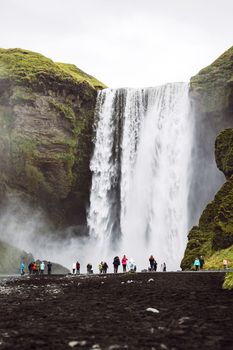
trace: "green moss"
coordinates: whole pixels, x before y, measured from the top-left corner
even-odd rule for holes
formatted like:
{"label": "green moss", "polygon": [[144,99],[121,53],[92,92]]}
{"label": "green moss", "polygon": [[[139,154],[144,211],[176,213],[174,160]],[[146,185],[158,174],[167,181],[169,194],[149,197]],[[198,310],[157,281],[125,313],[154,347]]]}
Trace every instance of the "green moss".
{"label": "green moss", "polygon": [[52,82],[60,82],[64,84],[67,82],[74,84],[78,84],[85,82],[93,87],[104,88],[103,84],[99,82],[94,78],[88,75],[72,65],[60,64],[56,64],[51,60],[40,54],[31,51],[19,49],[0,49],[0,79],[8,79],[20,85],[28,86],[42,84],[45,82],[47,85]]}
{"label": "green moss", "polygon": [[38,142],[37,140],[32,138],[17,134],[12,133],[11,138],[11,154],[12,158],[21,158],[25,160],[27,159],[28,160],[33,158],[37,148]]}
{"label": "green moss", "polygon": [[14,118],[11,107],[7,106],[0,105],[0,133],[4,132],[5,129],[11,126],[13,121],[14,121]]}
{"label": "green moss", "polygon": [[25,166],[25,173],[26,177],[27,185],[28,190],[32,193],[38,193],[39,190],[45,191],[48,193],[52,193],[52,190],[50,186],[46,180],[43,173],[36,167],[34,165],[30,164],[27,163]]}
{"label": "green moss", "polygon": [[224,289],[233,289],[233,272],[230,272],[226,274],[223,286]]}
{"label": "green moss", "polygon": [[226,259],[227,259],[229,263],[228,267],[231,268],[233,267],[233,246],[230,247],[225,249],[215,251],[208,257],[207,257],[205,265],[205,269],[210,270],[222,270],[223,268],[223,260]]}
{"label": "green moss", "polygon": [[66,118],[74,123],[76,121],[76,117],[74,112],[72,108],[69,104],[61,103],[57,101],[56,100],[51,98],[49,101],[50,105],[50,106],[54,107],[56,111]]}
{"label": "green moss", "polygon": [[194,226],[190,232],[188,236],[188,242],[185,253],[183,260],[182,258],[181,266],[182,270],[191,269],[193,265],[193,263],[196,257],[202,255],[206,258],[212,254],[212,249],[213,233],[211,232],[203,232],[198,226]]}
{"label": "green moss", "polygon": [[232,65],[233,55],[233,47],[232,47],[222,55],[209,66],[201,70],[196,76],[192,77],[190,82],[191,86],[191,90],[194,96],[198,97],[200,111],[207,113],[220,111],[225,109],[229,107],[229,98],[231,94],[231,83],[233,79],[233,69]]}
{"label": "green moss", "polygon": [[230,129],[226,129],[219,134],[216,140],[215,145],[215,156],[217,165],[220,170],[224,172],[225,175],[228,179],[232,174],[233,176],[233,128],[228,128]]}
{"label": "green moss", "polygon": [[34,93],[28,88],[20,86],[16,86],[13,91],[13,94],[11,98],[11,103],[16,104],[32,104],[35,102],[36,98],[36,94]]}
{"label": "green moss", "polygon": [[82,81],[86,81],[92,85],[94,87],[98,89],[102,89],[108,87],[102,83],[98,80],[92,76],[87,74],[78,68],[74,65],[73,64],[57,63],[57,65],[67,73],[71,74],[74,78],[75,79]]}

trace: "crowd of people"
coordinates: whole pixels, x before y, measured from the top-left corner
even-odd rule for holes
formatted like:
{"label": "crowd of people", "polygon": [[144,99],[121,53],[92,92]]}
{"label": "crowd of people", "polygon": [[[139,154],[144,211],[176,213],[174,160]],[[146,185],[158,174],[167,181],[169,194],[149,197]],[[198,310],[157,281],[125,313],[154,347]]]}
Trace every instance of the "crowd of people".
{"label": "crowd of people", "polygon": [[[47,263],[47,266],[44,261],[40,262],[41,261],[33,261],[29,263],[28,268],[28,272],[30,275],[33,274],[39,274],[43,275],[45,271],[46,266],[47,268],[47,273],[50,274],[52,273],[52,264],[49,260]],[[20,265],[20,274],[23,275],[25,274],[25,263],[22,261]]]}
{"label": "crowd of people", "polygon": [[[204,257],[202,255],[200,256],[195,258],[193,265],[194,270],[196,271],[203,270],[205,263]],[[228,260],[225,258],[224,258],[222,263],[223,265],[223,269],[226,270],[228,269]]]}
{"label": "crowd of people", "polygon": [[[124,254],[121,260],[120,260],[119,256],[115,256],[113,260],[113,269],[114,273],[118,273],[119,267],[122,264],[122,272],[136,272],[137,268],[135,263],[133,259],[128,259]],[[46,268],[49,275],[52,273],[52,264],[49,260],[46,264],[43,260],[42,262],[38,261],[33,261],[29,263],[28,268],[28,272],[31,276],[31,274],[38,274],[43,275],[45,272]],[[205,263],[204,257],[202,255],[194,259],[193,265],[193,269],[196,271],[203,270]],[[152,254],[149,258],[149,264],[148,271],[157,271],[158,265],[156,260]],[[106,261],[101,261],[98,266],[99,274],[107,274],[109,267]],[[72,268],[72,274],[80,274],[80,265],[79,261],[73,263]],[[23,275],[25,274],[25,263],[22,261],[20,265],[20,274]],[[86,269],[87,274],[92,274],[93,272],[92,264],[88,263]],[[228,260],[224,258],[223,262],[223,266],[224,270],[228,269]],[[165,262],[160,265],[160,271],[166,272],[166,264]]]}
{"label": "crowd of people", "polygon": [[[118,273],[119,267],[121,264],[122,266],[122,272],[135,272],[137,271],[137,267],[133,259],[128,259],[124,254],[121,260],[120,260],[119,256],[115,256],[113,260],[113,269],[114,273]],[[98,266],[99,273],[102,274],[106,274],[109,268],[107,262],[101,261]],[[149,263],[150,265],[148,269],[150,271],[157,271],[157,263],[152,254],[149,258]],[[80,265],[79,261],[73,263],[72,268],[72,273],[75,274],[80,274]],[[86,267],[87,274],[92,274],[93,272],[92,264],[88,263]],[[161,265],[161,271],[166,271],[166,264],[164,263],[162,264]]]}

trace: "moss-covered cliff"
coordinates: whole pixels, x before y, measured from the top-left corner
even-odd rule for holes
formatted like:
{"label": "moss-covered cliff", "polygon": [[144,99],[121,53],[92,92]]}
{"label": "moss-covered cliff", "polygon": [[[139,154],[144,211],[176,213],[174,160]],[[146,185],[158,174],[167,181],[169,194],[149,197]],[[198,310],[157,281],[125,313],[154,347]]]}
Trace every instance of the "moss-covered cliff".
{"label": "moss-covered cliff", "polygon": [[[197,218],[200,217],[198,226],[194,226],[189,233],[187,246],[181,266],[184,270],[190,268],[195,257],[202,254],[207,258],[207,262],[206,266],[209,268],[219,268],[222,255],[224,255],[232,260],[233,230],[233,120],[233,46],[209,66],[203,69],[195,76],[190,80],[190,95],[195,115],[195,138],[196,146],[194,150],[193,167],[198,170],[193,176],[191,191],[193,194],[190,201],[191,205],[191,212],[195,213],[192,218],[191,222],[197,222]],[[214,200],[207,205],[202,214],[198,213],[200,202],[204,203],[210,200],[214,195],[218,186],[223,182],[215,169],[217,169],[214,160],[214,147],[215,149],[215,158],[218,169],[223,172],[227,180],[221,187],[215,196]]]}
{"label": "moss-covered cliff", "polygon": [[215,154],[218,167],[223,171],[227,179],[227,180],[217,193],[213,201],[209,203],[201,215],[198,226],[193,227],[188,236],[188,242],[184,257],[181,264],[182,269],[190,268],[196,256],[203,255],[208,259],[206,266],[208,268],[218,268],[222,267],[222,263],[223,257],[227,258],[232,262],[233,252],[233,161],[233,129],[226,129],[217,137],[215,145]]}
{"label": "moss-covered cliff", "polygon": [[89,162],[92,151],[92,129],[97,90],[105,87],[101,82],[70,64],[55,63],[51,60],[39,54],[25,50],[17,49],[0,49],[0,204],[5,207],[9,194],[13,193],[23,201],[29,202],[32,206],[42,208],[55,226],[85,224],[85,212],[88,199],[91,174],[89,170]]}
{"label": "moss-covered cliff", "polygon": [[212,113],[216,114],[220,112],[226,111],[233,108],[233,47],[232,47],[224,53],[215,61],[210,65],[199,72],[196,76],[192,77],[191,82],[191,87],[193,94],[198,100],[198,104],[200,112],[208,113]]}

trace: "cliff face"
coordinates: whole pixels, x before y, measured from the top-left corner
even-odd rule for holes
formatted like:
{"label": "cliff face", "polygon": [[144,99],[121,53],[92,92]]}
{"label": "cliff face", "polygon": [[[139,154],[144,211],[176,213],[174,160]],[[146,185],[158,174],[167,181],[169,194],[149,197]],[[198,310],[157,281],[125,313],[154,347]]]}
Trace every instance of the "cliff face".
{"label": "cliff face", "polygon": [[184,257],[181,264],[182,269],[186,269],[190,268],[196,256],[203,255],[207,258],[207,262],[206,266],[209,268],[221,268],[223,258],[227,258],[232,262],[233,254],[233,128],[224,130],[217,138],[215,145],[215,155],[218,168],[223,171],[227,180],[217,193],[213,201],[208,204],[201,215],[198,226],[193,227],[188,236],[188,242]]}
{"label": "cliff face", "polygon": [[85,225],[85,213],[88,200],[91,175],[89,169],[89,162],[92,151],[92,128],[97,90],[105,87],[101,82],[83,72],[73,65],[57,63],[37,53],[19,49],[12,49],[8,50],[0,49],[0,203],[3,208],[12,195],[18,197],[21,201],[29,203],[33,207],[42,209],[56,227],[67,225]]}
{"label": "cliff face", "polygon": [[224,176],[217,170],[214,155],[215,140],[218,134],[223,130],[227,128],[233,127],[233,46],[209,66],[200,71],[197,75],[191,78],[190,85],[190,95],[193,112],[195,116],[195,148],[193,151],[193,169],[194,169],[191,187],[190,204],[191,211],[190,224],[192,225],[197,222],[205,205],[213,198],[217,190],[224,183]]}
{"label": "cliff face", "polygon": [[[196,124],[196,133],[195,137],[197,141],[194,160],[194,168],[199,170],[194,176],[191,189],[192,197],[190,201],[191,208],[194,214],[190,222],[195,222],[200,217],[198,226],[194,226],[191,230],[188,236],[188,242],[184,257],[181,264],[182,269],[190,268],[195,257],[201,254],[206,256],[207,260],[207,267],[222,267],[222,260],[223,256],[228,257],[233,256],[233,191],[233,121],[233,46],[209,66],[200,71],[196,76],[191,79],[190,86],[190,94],[193,102]],[[200,200],[204,203],[209,201],[215,194],[217,189],[224,181],[216,171],[216,162],[219,170],[223,172],[227,180],[221,187],[211,202],[207,205],[202,214],[198,212],[197,207],[200,206]],[[214,148],[215,150],[215,161],[214,158]],[[219,135],[216,140],[217,133]],[[208,259],[210,260],[209,266]]]}

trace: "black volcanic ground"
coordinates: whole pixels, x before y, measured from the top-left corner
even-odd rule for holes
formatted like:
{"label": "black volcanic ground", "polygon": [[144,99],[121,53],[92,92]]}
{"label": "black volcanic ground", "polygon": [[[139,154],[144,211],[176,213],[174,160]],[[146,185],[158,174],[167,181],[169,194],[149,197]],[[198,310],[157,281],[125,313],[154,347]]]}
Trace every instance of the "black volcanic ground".
{"label": "black volcanic ground", "polygon": [[[104,350],[125,349],[147,349],[156,350],[195,349],[199,350],[203,349],[224,350],[233,349],[233,306],[232,301],[233,291],[221,290],[224,273],[209,273],[205,272],[195,273],[170,273],[146,273],[109,275],[103,276],[35,276],[19,278],[14,280],[1,280],[0,287],[0,349],[100,349]],[[148,308],[155,308],[158,312],[147,311]]]}

